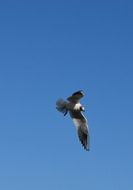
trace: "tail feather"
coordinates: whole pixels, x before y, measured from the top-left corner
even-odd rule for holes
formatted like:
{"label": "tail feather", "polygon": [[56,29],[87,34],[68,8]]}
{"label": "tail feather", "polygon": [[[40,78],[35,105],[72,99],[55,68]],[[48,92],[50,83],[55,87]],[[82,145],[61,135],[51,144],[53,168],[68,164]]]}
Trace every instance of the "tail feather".
{"label": "tail feather", "polygon": [[56,103],[56,108],[58,111],[63,113],[64,115],[67,111],[66,106],[67,102],[62,99],[59,99]]}

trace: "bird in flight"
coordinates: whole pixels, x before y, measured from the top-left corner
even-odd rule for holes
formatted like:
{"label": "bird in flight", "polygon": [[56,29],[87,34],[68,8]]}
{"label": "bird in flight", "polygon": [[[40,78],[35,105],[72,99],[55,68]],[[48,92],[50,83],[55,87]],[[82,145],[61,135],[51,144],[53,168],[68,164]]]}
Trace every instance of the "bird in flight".
{"label": "bird in flight", "polygon": [[66,116],[69,111],[69,113],[77,130],[78,135],[79,139],[83,146],[85,150],[89,150],[90,148],[90,142],[89,131],[88,124],[87,120],[83,114],[83,113],[85,110],[85,108],[81,105],[80,100],[83,96],[84,98],[84,94],[82,90],[75,92],[69,97],[68,97],[66,101],[62,100],[64,99],[59,99],[56,103],[56,109],[60,112],[61,112]]}

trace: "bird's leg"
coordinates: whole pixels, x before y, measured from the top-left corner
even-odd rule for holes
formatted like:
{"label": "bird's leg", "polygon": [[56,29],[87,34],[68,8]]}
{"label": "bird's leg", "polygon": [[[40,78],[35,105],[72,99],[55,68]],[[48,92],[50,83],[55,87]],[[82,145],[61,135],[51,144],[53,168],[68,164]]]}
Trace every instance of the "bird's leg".
{"label": "bird's leg", "polygon": [[64,114],[64,116],[66,116],[68,112],[68,110],[66,110]]}

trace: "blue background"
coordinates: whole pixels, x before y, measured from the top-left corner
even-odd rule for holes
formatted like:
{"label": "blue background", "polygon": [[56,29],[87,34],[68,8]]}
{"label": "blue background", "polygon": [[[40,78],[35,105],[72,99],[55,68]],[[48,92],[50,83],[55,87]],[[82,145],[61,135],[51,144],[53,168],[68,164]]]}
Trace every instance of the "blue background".
{"label": "blue background", "polygon": [[[39,0],[13,1],[1,0],[0,3],[0,189],[5,190],[42,190],[47,189],[62,190],[74,189],[78,190],[85,189],[98,190],[120,190],[133,190],[133,163],[133,63],[133,3],[129,0],[81,0],[59,0]],[[90,152],[84,151],[78,140],[75,128],[69,116],[65,117],[55,110],[55,103],[58,98],[66,98],[74,92],[81,89],[85,91],[85,96],[82,102],[86,109],[85,114],[89,121],[90,128],[91,146]]]}

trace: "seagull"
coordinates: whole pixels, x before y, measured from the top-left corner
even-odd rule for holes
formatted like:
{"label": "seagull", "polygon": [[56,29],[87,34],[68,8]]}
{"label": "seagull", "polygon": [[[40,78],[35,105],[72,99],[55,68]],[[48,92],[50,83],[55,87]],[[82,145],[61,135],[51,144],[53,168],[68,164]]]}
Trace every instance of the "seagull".
{"label": "seagull", "polygon": [[83,114],[83,113],[85,110],[85,108],[81,105],[80,100],[83,96],[84,98],[84,92],[81,90],[74,92],[70,97],[69,96],[65,102],[63,99],[61,99],[57,100],[56,105],[56,109],[60,112],[64,114],[65,117],[69,111],[70,117],[71,117],[76,128],[79,139],[81,143],[84,148],[84,149],[89,151],[90,147],[90,142],[89,131],[88,124],[87,120]]}

